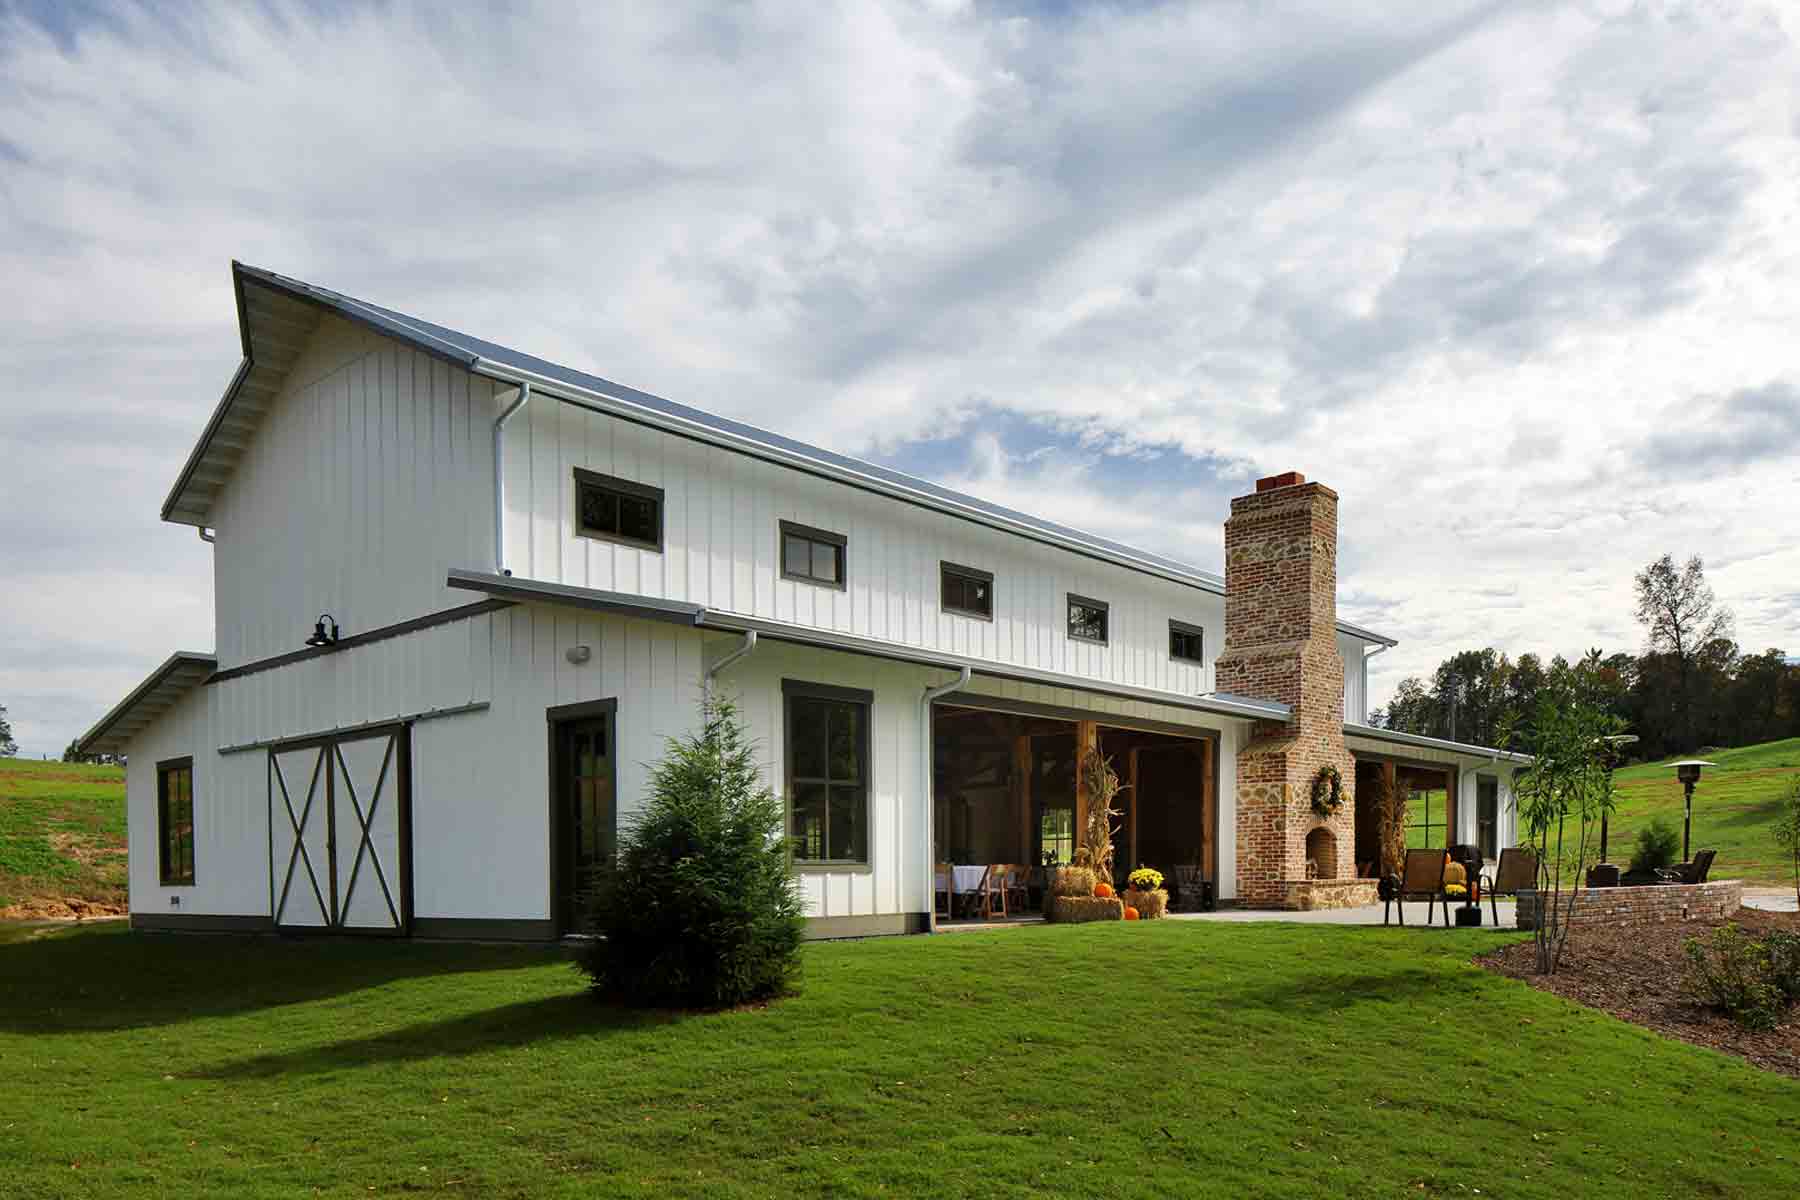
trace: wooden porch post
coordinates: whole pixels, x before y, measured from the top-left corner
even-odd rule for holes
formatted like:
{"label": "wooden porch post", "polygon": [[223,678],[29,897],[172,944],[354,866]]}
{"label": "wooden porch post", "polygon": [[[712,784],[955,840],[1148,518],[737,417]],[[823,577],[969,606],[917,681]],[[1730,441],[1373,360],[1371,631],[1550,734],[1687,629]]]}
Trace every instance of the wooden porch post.
{"label": "wooden porch post", "polygon": [[1084,844],[1089,802],[1085,765],[1088,754],[1098,750],[1098,724],[1088,719],[1076,722],[1076,737],[1075,760],[1076,786],[1074,828],[1074,843],[1077,850]]}
{"label": "wooden porch post", "polygon": [[[1034,856],[1032,781],[1033,756],[1031,735],[1025,734],[1014,737],[1012,763],[1015,795],[1018,803],[1021,839],[1021,852],[1028,860]],[[1028,861],[1025,865],[1032,866],[1037,864]]]}
{"label": "wooden porch post", "polygon": [[1128,866],[1134,870],[1139,864],[1138,797],[1139,759],[1140,747],[1133,745],[1128,753],[1127,766],[1129,840],[1128,844],[1129,858]]}
{"label": "wooden porch post", "polygon": [[1204,877],[1218,886],[1217,873],[1217,753],[1215,740],[1208,738],[1202,741],[1202,760],[1201,865]]}
{"label": "wooden porch post", "polygon": [[1445,775],[1446,783],[1446,806],[1445,829],[1446,846],[1458,844],[1457,830],[1458,812],[1460,805],[1459,785],[1460,781],[1460,773],[1458,768],[1453,766],[1446,769]]}

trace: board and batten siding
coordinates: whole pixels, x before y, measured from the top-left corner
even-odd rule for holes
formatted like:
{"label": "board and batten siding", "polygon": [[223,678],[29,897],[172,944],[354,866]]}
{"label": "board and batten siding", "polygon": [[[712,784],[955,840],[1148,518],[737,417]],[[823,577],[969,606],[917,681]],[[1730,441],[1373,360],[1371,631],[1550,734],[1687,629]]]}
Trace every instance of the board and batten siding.
{"label": "board and batten siding", "polygon": [[[1192,695],[1211,689],[1211,661],[1223,639],[1221,596],[569,404],[537,398],[509,429],[506,450],[509,567],[517,575],[571,585],[688,601],[714,609],[1117,683]],[[664,547],[661,552],[578,536],[575,531],[575,467],[659,487],[664,493]],[[778,531],[784,519],[846,536],[846,588],[821,587],[780,577]],[[939,568],[943,560],[994,573],[994,612],[992,621],[945,613],[940,607]],[[1109,603],[1110,645],[1071,640],[1066,634],[1066,595],[1072,592]],[[1206,628],[1206,667],[1170,659],[1167,637],[1170,618]]]}
{"label": "board and batten siding", "polygon": [[345,636],[469,602],[469,595],[444,586],[449,567],[488,567],[492,558],[492,430],[496,384],[336,318],[326,317],[258,426],[213,510],[217,658],[224,669],[300,648],[319,613],[332,613]]}

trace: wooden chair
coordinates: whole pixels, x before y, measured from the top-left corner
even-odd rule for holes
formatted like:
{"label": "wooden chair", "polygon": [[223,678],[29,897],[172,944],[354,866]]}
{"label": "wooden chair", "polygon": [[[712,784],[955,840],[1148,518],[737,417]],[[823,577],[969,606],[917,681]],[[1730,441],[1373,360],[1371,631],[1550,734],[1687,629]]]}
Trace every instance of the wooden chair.
{"label": "wooden chair", "polygon": [[943,913],[946,919],[955,919],[955,876],[951,865],[947,863],[938,863],[935,868],[933,904],[935,908],[939,895],[944,898]]}
{"label": "wooden chair", "polygon": [[1450,923],[1447,895],[1444,890],[1446,869],[1449,859],[1445,851],[1441,849],[1408,849],[1404,862],[1400,888],[1384,901],[1384,925],[1388,924],[1391,907],[1398,905],[1399,923],[1404,926],[1404,901],[1424,899],[1428,904],[1428,925],[1435,921],[1435,911],[1429,906],[1434,903],[1442,905],[1446,928]]}
{"label": "wooden chair", "polygon": [[1001,868],[1004,873],[1002,882],[1009,911],[1025,912],[1029,907],[1029,870],[1021,864],[1006,864]]}
{"label": "wooden chair", "polygon": [[1489,900],[1494,924],[1498,926],[1497,900],[1501,895],[1516,899],[1521,890],[1533,890],[1537,888],[1538,865],[1536,856],[1532,851],[1518,847],[1502,848],[1493,876],[1481,881],[1481,890]]}
{"label": "wooden chair", "polygon": [[1201,865],[1196,864],[1177,864],[1171,868],[1175,885],[1174,912],[1198,912],[1202,910],[1204,890]]}
{"label": "wooden chair", "polygon": [[1667,883],[1696,884],[1705,883],[1716,855],[1716,850],[1706,849],[1697,853],[1692,861],[1678,864],[1674,867],[1658,869],[1656,873],[1661,881]]}

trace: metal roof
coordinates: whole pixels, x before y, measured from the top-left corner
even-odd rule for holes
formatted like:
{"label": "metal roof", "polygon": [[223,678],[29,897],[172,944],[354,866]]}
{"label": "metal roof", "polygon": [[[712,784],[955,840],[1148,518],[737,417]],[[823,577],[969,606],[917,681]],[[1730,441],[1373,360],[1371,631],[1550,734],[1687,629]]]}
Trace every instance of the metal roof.
{"label": "metal roof", "polygon": [[1482,746],[1365,725],[1346,722],[1344,728],[1345,737],[1427,749],[1496,761],[1527,764],[1533,761],[1532,756],[1518,752]]}
{"label": "metal roof", "polygon": [[217,669],[214,656],[193,652],[177,651],[166,660],[79,740],[78,749],[84,753],[121,751],[130,740],[170,708],[191,689],[203,683]]}
{"label": "metal roof", "polygon": [[[204,526],[213,499],[229,475],[286,370],[293,364],[323,311],[350,320],[490,379],[518,384],[661,429],[742,452],[1221,595],[1224,577],[1176,560],[954,491],[929,481],[682,404],[289,277],[234,261],[232,265],[244,360],[164,504],[164,520]],[[1394,640],[1339,620],[1337,630],[1366,641],[1391,646]]]}
{"label": "metal roof", "polygon": [[1189,695],[1118,684],[1017,665],[1013,665],[790,623],[709,609],[689,603],[538,581],[471,570],[452,569],[447,574],[446,585],[512,599],[569,605],[726,632],[754,632],[774,640],[954,670],[968,667],[977,675],[1089,692],[1238,718],[1285,721],[1291,717],[1291,706],[1277,702],[1220,693]]}

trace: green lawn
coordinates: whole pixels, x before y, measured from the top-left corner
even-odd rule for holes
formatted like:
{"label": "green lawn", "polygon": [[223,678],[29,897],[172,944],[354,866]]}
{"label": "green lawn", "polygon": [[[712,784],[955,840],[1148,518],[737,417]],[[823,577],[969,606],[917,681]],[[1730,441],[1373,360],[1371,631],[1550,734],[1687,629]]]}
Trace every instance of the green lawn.
{"label": "green lawn", "polygon": [[1800,1168],[1800,1085],[1717,1054],[1664,1039],[1471,966],[1469,956],[1508,934],[1159,921],[808,946],[804,993],[765,1009],[692,1016],[636,1015],[595,1007],[567,963],[543,949],[146,935],[96,928],[0,943],[0,1194],[40,1198],[113,1195],[806,1196],[812,1195],[1195,1196],[1602,1195],[1758,1197],[1788,1194]]}
{"label": "green lawn", "polygon": [[[1800,774],[1800,739],[1789,739],[1747,747],[1710,752],[1702,756],[1719,765],[1706,770],[1695,792],[1692,849],[1715,848],[1720,852],[1712,873],[1714,878],[1742,878],[1750,882],[1793,886],[1792,866],[1768,831],[1783,792]],[[1683,811],[1683,789],[1668,764],[1647,764],[1620,770],[1615,777],[1618,809],[1610,823],[1610,859],[1620,864],[1629,862],[1637,831],[1654,815],[1663,815],[1679,832]]]}
{"label": "green lawn", "polygon": [[101,903],[124,904],[126,895],[126,832],[123,772],[122,768],[0,757],[0,908],[25,900],[77,898]]}

